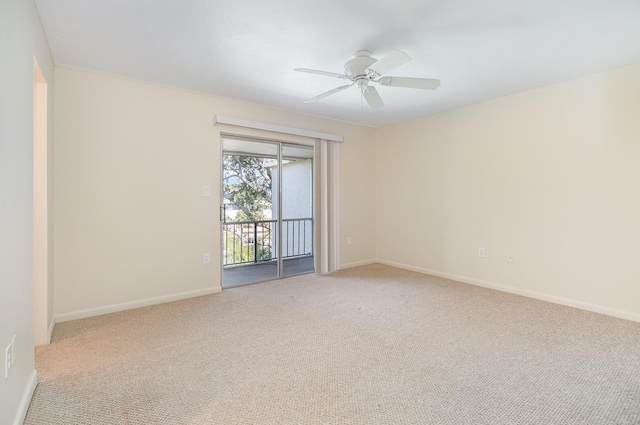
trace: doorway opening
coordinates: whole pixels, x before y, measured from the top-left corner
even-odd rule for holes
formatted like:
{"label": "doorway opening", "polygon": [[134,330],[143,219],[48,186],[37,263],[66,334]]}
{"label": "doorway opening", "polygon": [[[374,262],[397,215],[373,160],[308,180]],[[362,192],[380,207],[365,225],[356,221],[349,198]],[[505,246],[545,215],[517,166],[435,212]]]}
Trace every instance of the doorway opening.
{"label": "doorway opening", "polygon": [[313,177],[314,147],[286,142],[262,140],[229,136],[223,136],[222,141],[222,267],[222,288],[229,288],[294,275],[314,272],[314,208]]}

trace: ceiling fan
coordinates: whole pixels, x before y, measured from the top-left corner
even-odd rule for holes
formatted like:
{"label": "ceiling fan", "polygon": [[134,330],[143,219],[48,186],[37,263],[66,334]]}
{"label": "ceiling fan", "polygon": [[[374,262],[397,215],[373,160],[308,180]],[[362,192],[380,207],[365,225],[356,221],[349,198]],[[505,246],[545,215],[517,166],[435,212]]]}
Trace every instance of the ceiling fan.
{"label": "ceiling fan", "polygon": [[354,85],[361,91],[369,106],[374,109],[382,107],[384,103],[375,87],[368,83],[377,83],[383,86],[388,86],[432,90],[437,89],[440,85],[440,80],[436,79],[419,78],[388,76],[382,75],[410,61],[411,57],[407,54],[398,50],[394,50],[380,60],[371,57],[371,52],[367,50],[360,50],[354,53],[354,58],[344,64],[344,74],[304,68],[295,68],[296,71],[328,76],[351,81],[351,83],[333,89],[306,100],[305,103],[312,103],[349,88]]}

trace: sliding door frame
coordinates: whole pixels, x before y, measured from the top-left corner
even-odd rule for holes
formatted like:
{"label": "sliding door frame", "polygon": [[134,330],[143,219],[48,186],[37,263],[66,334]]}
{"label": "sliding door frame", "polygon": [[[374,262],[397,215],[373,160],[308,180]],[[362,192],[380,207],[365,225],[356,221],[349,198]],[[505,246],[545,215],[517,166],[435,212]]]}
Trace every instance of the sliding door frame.
{"label": "sliding door frame", "polygon": [[[290,277],[294,275],[283,275],[284,271],[283,244],[282,238],[283,234],[283,218],[282,198],[283,176],[282,168],[283,162],[283,150],[284,146],[302,147],[313,151],[312,171],[311,175],[312,181],[311,187],[312,193],[311,199],[313,247],[314,256],[319,249],[319,242],[316,236],[316,205],[318,198],[316,191],[316,171],[317,161],[315,145],[296,142],[230,133],[220,133],[220,239],[220,269],[221,285],[224,290],[224,261],[225,257],[224,246],[224,222],[225,218],[224,203],[224,154],[246,154],[246,152],[237,152],[224,149],[224,139],[232,139],[249,142],[276,145],[278,149],[276,157],[278,171],[277,188],[277,209],[278,213],[276,218],[277,224],[276,240],[277,252],[277,271],[275,277],[246,283],[251,284]],[[313,274],[318,272],[315,259]],[[266,153],[265,158],[270,157]]]}

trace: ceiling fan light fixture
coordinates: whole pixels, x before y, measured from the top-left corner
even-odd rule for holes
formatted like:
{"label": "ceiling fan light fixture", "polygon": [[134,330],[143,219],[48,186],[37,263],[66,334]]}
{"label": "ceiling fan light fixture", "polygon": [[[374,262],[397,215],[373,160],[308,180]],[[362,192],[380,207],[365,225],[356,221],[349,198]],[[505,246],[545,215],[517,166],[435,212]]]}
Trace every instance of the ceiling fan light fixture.
{"label": "ceiling fan light fixture", "polygon": [[369,80],[365,78],[361,78],[357,80],[356,81],[356,86],[362,91],[368,90],[369,86],[368,85]]}

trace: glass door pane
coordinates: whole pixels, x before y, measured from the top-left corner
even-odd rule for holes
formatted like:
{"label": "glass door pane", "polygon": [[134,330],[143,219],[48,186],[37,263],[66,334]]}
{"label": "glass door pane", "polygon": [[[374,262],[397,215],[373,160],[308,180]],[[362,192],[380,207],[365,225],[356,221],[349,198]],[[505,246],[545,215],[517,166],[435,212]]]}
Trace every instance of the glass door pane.
{"label": "glass door pane", "polygon": [[313,209],[313,164],[314,148],[310,146],[287,144],[283,143],[281,147],[281,166],[279,171],[281,175],[281,202],[274,201],[274,205],[279,205],[281,209],[281,238],[282,276],[314,272]]}
{"label": "glass door pane", "polygon": [[277,278],[280,274],[276,240],[278,219],[274,196],[278,191],[278,180],[277,176],[279,144],[227,137],[222,138],[222,201],[224,218],[222,224],[222,260],[223,264],[222,281],[223,288],[227,288]]}

